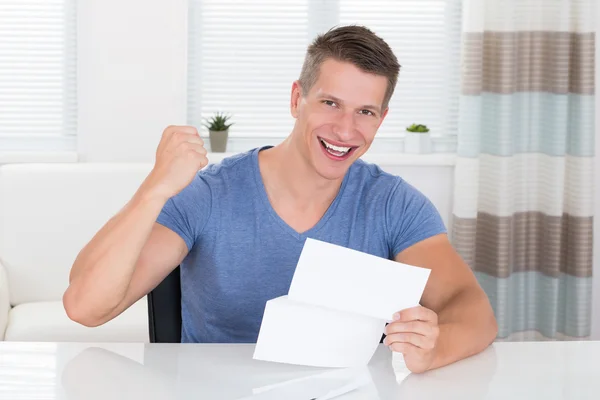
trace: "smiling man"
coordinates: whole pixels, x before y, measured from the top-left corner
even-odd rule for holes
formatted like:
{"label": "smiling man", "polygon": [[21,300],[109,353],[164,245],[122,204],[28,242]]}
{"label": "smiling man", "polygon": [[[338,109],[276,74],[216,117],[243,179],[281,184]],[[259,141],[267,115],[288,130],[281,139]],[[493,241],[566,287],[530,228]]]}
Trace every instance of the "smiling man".
{"label": "smiling man", "polygon": [[490,303],[471,272],[449,243],[443,222],[431,201],[403,180],[359,159],[369,148],[388,111],[388,103],[394,91],[399,70],[398,60],[385,42],[365,27],[352,26],[336,28],[316,38],[308,49],[299,80],[291,88],[290,109],[295,122],[292,132],[282,143],[245,152],[203,169],[207,164],[206,151],[195,127],[173,126],[166,128],[157,150],[155,166],[129,203],[98,232],[76,258],[63,302],[70,318],[88,326],[96,326],[111,320],[149,292],[176,267],[181,264],[183,342],[256,342],[266,301],[287,293],[305,239],[315,238],[393,260],[432,269],[420,307],[399,311],[387,328],[385,343],[404,355],[408,368],[417,373],[442,366],[482,351],[496,338],[497,327]]}

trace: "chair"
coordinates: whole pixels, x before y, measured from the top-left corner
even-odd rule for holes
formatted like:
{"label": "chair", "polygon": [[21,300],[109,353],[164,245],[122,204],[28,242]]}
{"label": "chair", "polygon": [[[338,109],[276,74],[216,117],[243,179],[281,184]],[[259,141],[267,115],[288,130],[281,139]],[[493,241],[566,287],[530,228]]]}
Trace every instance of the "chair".
{"label": "chair", "polygon": [[181,311],[180,267],[177,267],[156,287],[147,295],[148,307],[149,338],[151,343],[181,343],[181,328],[182,324]]}

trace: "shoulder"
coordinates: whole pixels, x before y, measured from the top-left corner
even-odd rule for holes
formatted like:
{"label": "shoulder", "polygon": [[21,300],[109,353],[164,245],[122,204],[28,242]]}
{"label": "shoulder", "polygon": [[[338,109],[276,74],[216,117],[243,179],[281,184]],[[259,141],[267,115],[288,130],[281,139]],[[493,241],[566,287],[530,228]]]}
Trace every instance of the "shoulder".
{"label": "shoulder", "polygon": [[217,163],[212,163],[199,171],[189,184],[180,192],[168,200],[157,221],[179,232],[186,240],[189,248],[192,244],[193,240],[203,232],[206,225],[216,209],[227,206],[233,200],[241,196],[252,182],[249,178],[253,172],[252,150],[231,156]]}
{"label": "shoulder", "polygon": [[189,206],[193,205],[196,206],[202,205],[206,206],[211,203],[213,197],[218,194],[221,194],[229,188],[237,188],[244,185],[248,185],[250,175],[252,174],[252,151],[247,151],[226,158],[218,162],[210,163],[204,168],[197,173],[188,186],[170,200]]}
{"label": "shoulder", "polygon": [[253,149],[227,157],[220,161],[219,162],[211,163],[209,157],[209,164],[204,169],[199,172],[198,176],[208,178],[221,177],[225,174],[228,174],[241,172],[245,172],[249,173],[252,169],[253,157],[256,149]]}
{"label": "shoulder", "polygon": [[359,159],[351,167],[349,173],[348,185],[352,187],[352,191],[360,193],[364,195],[375,195],[379,196],[383,195],[388,196],[395,191],[396,187],[406,182],[400,176],[384,171],[381,167],[376,164],[371,164]]}
{"label": "shoulder", "polygon": [[369,197],[378,208],[378,212],[384,219],[383,223],[390,251],[390,257],[394,257],[402,251],[418,242],[446,231],[443,221],[436,207],[428,197],[414,186],[399,176],[383,171],[379,166],[362,162],[358,162],[354,167],[354,173],[358,181],[363,180],[364,193],[363,199],[367,196],[372,196],[369,192],[377,193],[378,198]]}
{"label": "shoulder", "polygon": [[377,196],[380,204],[385,204],[388,209],[392,208],[397,209],[398,207],[406,209],[411,209],[429,202],[429,199],[418,189],[400,176],[386,171],[376,164],[372,164],[358,159],[351,167],[349,183],[354,193],[362,193],[363,199],[366,195],[370,200]]}
{"label": "shoulder", "polygon": [[228,187],[233,188],[239,185],[247,185],[253,175],[254,167],[253,162],[254,153],[255,149],[235,154],[217,162],[211,162],[209,154],[209,163],[206,167],[199,171],[190,186],[205,187],[210,187],[211,190],[217,190],[222,187]]}

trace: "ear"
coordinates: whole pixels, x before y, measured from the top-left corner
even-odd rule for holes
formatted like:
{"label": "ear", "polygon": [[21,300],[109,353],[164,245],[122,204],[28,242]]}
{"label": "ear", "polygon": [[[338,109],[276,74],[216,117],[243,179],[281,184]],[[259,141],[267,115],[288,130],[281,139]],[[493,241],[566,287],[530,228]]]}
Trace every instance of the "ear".
{"label": "ear", "polygon": [[291,115],[295,118],[297,118],[298,114],[298,107],[301,100],[302,94],[302,89],[300,85],[298,80],[297,80],[293,82],[292,86],[290,106]]}

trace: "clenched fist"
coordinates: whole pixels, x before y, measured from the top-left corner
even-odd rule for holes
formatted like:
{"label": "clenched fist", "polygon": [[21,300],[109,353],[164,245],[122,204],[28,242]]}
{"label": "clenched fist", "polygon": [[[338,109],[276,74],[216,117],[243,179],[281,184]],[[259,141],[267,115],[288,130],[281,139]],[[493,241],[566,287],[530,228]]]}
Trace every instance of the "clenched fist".
{"label": "clenched fist", "polygon": [[159,197],[165,201],[174,196],[190,184],[197,172],[208,164],[207,152],[196,128],[189,126],[169,126],[164,131],[156,152],[156,158],[154,167],[144,183],[145,190],[153,196]]}

